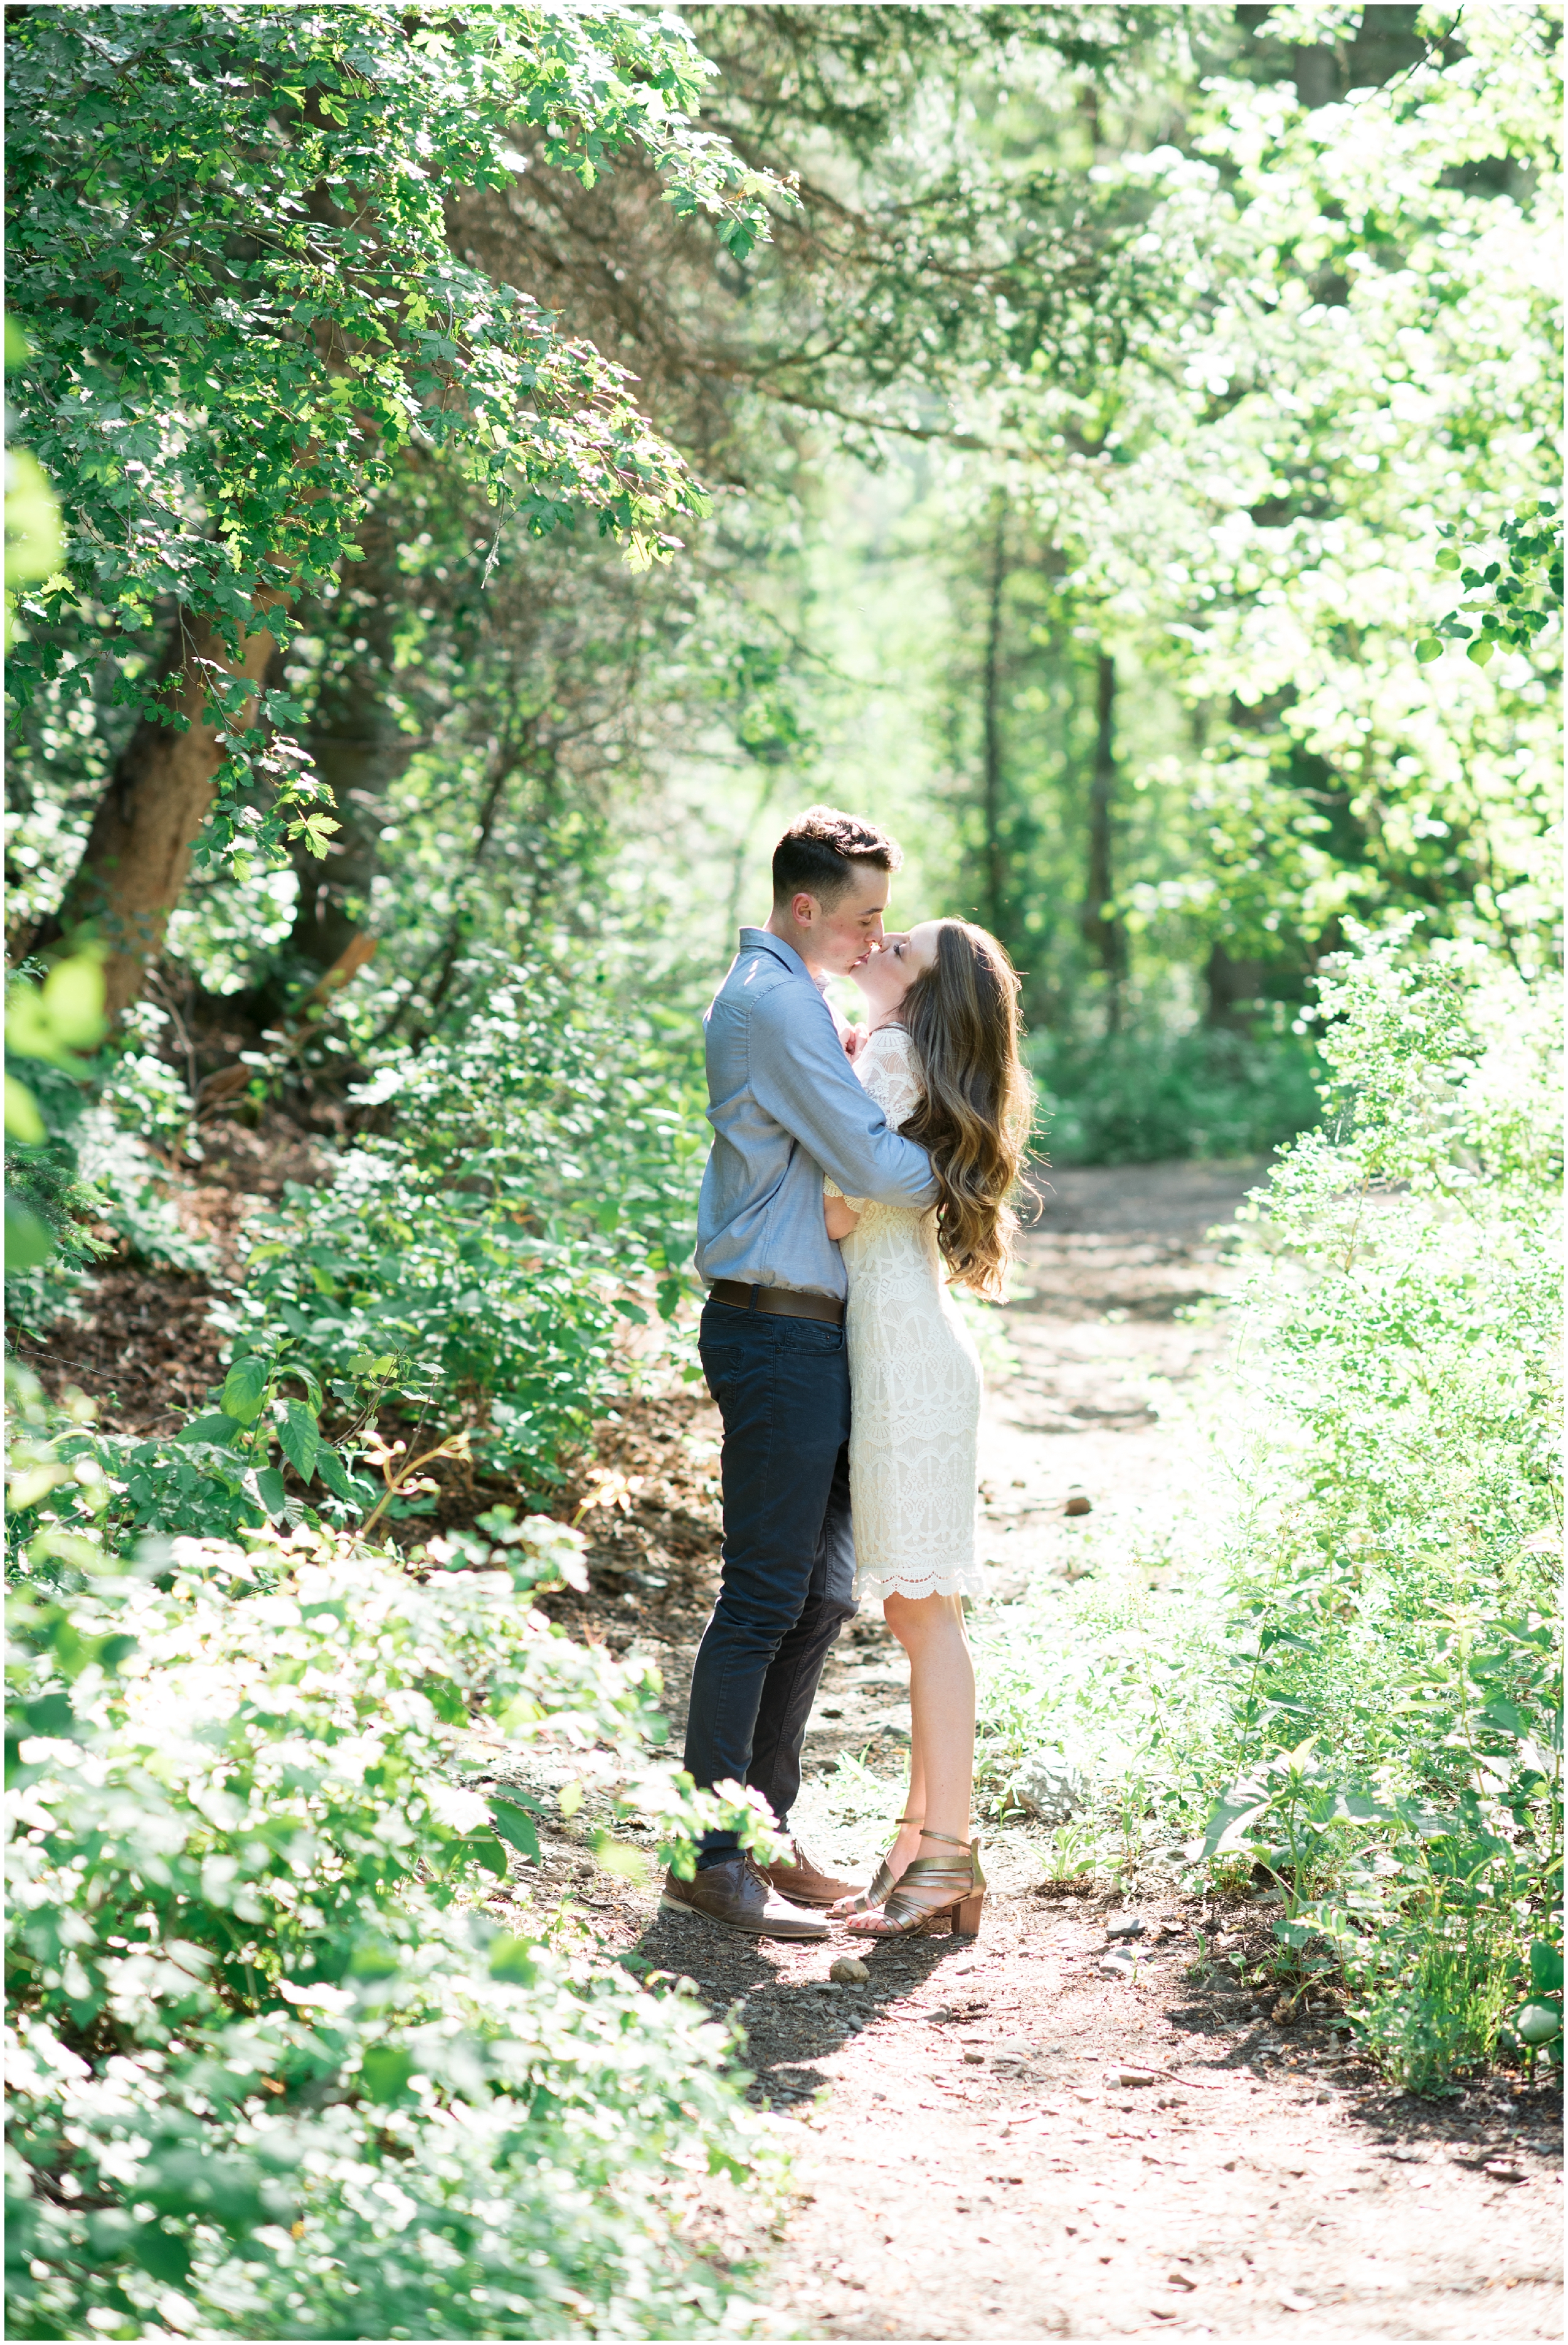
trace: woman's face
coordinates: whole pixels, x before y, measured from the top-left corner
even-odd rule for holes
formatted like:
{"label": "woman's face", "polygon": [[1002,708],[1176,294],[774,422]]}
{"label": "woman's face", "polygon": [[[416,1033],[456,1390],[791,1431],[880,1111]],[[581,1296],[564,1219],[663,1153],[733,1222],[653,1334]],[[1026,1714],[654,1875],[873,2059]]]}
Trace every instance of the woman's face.
{"label": "woman's face", "polygon": [[932,921],[920,924],[909,932],[885,934],[878,949],[852,974],[865,997],[874,1022],[895,1015],[913,983],[935,961],[939,923]]}

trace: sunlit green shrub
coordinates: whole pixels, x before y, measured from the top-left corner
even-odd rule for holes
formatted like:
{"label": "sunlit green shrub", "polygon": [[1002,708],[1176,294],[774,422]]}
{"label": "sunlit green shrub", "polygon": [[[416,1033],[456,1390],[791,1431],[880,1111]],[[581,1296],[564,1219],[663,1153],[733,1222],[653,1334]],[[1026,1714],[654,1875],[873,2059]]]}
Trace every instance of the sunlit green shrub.
{"label": "sunlit green shrub", "polygon": [[1327,1124],[1287,1152],[1263,1203],[1275,1264],[1252,1289],[1254,1442],[1241,1464],[1250,1501],[1231,1560],[1237,1773],[1209,1829],[1207,1846],[1251,1850],[1288,1883],[1283,1944],[1309,1961],[1315,1946],[1342,1967],[1356,2024],[1403,2081],[1422,2086],[1492,2054],[1534,1940],[1561,1934],[1561,1670],[1553,1619],[1558,1530],[1556,1234],[1561,1158],[1554,998],[1479,949],[1439,942],[1418,960],[1396,935],[1330,969],[1322,987],[1323,1047],[1336,1083]]}
{"label": "sunlit green shrub", "polygon": [[46,973],[33,961],[11,977],[7,991],[5,1309],[8,1325],[39,1342],[56,1320],[74,1312],[86,1274],[120,1242],[131,1257],[189,1270],[209,1267],[210,1250],[184,1233],[168,1198],[168,1179],[144,1141],[151,1126],[139,1102],[149,1082],[172,1083],[171,1071],[126,1050],[103,1049],[102,979],[96,959],[84,953],[64,959]]}
{"label": "sunlit green shrub", "polygon": [[478,1709],[513,1738],[547,1739],[575,1752],[580,1782],[614,1781],[689,1869],[694,1832],[723,1811],[756,1842],[755,1812],[683,1792],[652,1756],[654,1676],[571,1642],[530,1607],[530,1588],[572,1568],[581,1540],[561,1526],[540,1524],[494,1554],[507,1568],[439,1570],[420,1585],[392,1560],[312,1534],[240,1548],[183,1539],[122,1571],[79,1538],[43,1535],[13,1598],[7,1743],[14,1797],[9,1989],[16,2059],[7,2185],[12,2335],[425,2336],[712,2333],[734,2289],[679,2242],[680,2193],[700,2174],[753,2167],[757,2140],[723,2066],[727,2032],[606,1966],[587,1940],[531,1914],[523,1883],[503,1899],[507,1849],[537,1845],[526,1801],[464,1786],[464,1733]]}
{"label": "sunlit green shrub", "polygon": [[[523,969],[486,949],[467,973],[491,981],[484,1010],[450,1035],[389,1052],[357,1096],[368,1129],[333,1156],[319,1186],[290,1182],[278,1208],[255,1216],[245,1280],[214,1308],[231,1338],[225,1381],[173,1436],[69,1432],[62,1456],[92,1461],[109,1480],[113,1532],[228,1538],[300,1519],[353,1528],[382,1499],[378,1419],[389,1411],[420,1428],[419,1447],[453,1436],[478,1468],[547,1489],[612,1394],[626,1387],[630,1341],[646,1355],[691,1348],[673,1323],[690,1278],[691,1223],[706,1130],[693,1095],[690,1038],[551,968]],[[117,1214],[133,1246],[194,1266],[153,1223],[159,1207],[116,1159]],[[78,1103],[77,1123],[132,1152],[144,1143]],[[63,1488],[49,1503],[67,1528],[83,1514],[81,1495]],[[432,1503],[415,1492],[393,1499],[393,1517],[418,1515]],[[9,1536],[25,1543],[39,1526],[25,1508]]]}
{"label": "sunlit green shrub", "polygon": [[321,1187],[290,1184],[279,1210],[257,1219],[245,1284],[227,1315],[236,1352],[302,1366],[341,1423],[388,1399],[445,1431],[470,1430],[475,1461],[491,1469],[548,1481],[561,1447],[581,1442],[612,1381],[619,1335],[672,1315],[688,1284],[692,1217],[706,1127],[687,1091],[692,1068],[663,1047],[656,1030],[548,967],[521,968],[495,953],[481,969],[491,980],[484,1010],[455,1033],[389,1056],[355,1096],[371,1127],[339,1154]]}
{"label": "sunlit green shrub", "polygon": [[1017,1748],[1073,1734],[1123,1794],[1103,1800],[1101,1854],[1115,1853],[1109,1809],[1133,1785],[1149,1837],[1190,1835],[1189,1857],[1264,1866],[1284,1889],[1279,1963],[1287,1977],[1337,1974],[1355,2025],[1393,2075],[1418,2086],[1493,2056],[1529,2006],[1537,2044],[1551,2051],[1550,1993],[1561,1990],[1562,1690],[1555,1619],[1559,1521],[1556,1247],[1561,1158],[1555,994],[1480,948],[1439,941],[1418,958],[1407,927],[1329,965],[1320,986],[1321,1049],[1330,1074],[1324,1122],[1286,1149],[1256,1202],[1256,1267],[1239,1310],[1235,1383],[1219,1436],[1234,1497],[1229,1530],[1187,1559],[1182,1594],[1041,1591],[1041,1637],[981,1637],[985,1721]]}

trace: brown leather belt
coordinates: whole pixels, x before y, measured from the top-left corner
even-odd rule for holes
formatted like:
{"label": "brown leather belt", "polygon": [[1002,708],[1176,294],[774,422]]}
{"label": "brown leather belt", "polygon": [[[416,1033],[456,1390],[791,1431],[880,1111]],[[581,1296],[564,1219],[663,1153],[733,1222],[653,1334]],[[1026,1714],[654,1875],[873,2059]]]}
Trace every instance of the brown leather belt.
{"label": "brown leather belt", "polygon": [[845,1317],[845,1303],[826,1295],[719,1279],[709,1288],[709,1299],[730,1308],[842,1325]]}

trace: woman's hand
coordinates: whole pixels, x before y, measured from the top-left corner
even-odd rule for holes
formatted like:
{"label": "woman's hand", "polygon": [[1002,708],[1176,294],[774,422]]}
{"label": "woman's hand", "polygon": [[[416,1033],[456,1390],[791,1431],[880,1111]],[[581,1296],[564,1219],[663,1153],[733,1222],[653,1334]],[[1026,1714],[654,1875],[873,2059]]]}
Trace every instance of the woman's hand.
{"label": "woman's hand", "polygon": [[846,1199],[839,1195],[824,1195],[824,1210],[827,1235],[836,1242],[852,1233],[858,1225],[861,1214],[852,1208]]}

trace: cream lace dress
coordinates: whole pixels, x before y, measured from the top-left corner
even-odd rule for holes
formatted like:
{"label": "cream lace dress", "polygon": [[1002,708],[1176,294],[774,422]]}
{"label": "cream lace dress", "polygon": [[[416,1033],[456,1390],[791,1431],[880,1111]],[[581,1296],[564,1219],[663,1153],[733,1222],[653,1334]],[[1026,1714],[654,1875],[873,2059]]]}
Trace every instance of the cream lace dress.
{"label": "cream lace dress", "polygon": [[[979,1357],[945,1281],[933,1213],[849,1198],[862,1218],[841,1249],[848,1277],[846,1335],[852,1398],[850,1467],[857,1598],[980,1593],[982,1581],[976,1553],[978,1424],[982,1382]],[[876,1030],[853,1061],[855,1072],[895,1131],[912,1114],[923,1092],[918,1064],[908,1035],[897,1025]],[[826,1193],[843,1193],[828,1180]]]}

